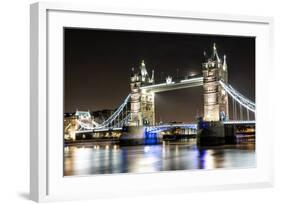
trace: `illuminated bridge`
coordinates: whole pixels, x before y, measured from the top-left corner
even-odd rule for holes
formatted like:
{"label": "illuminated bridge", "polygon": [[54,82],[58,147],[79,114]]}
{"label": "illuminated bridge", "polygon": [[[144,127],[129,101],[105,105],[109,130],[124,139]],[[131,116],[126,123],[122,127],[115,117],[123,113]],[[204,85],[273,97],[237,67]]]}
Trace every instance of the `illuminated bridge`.
{"label": "illuminated bridge", "polygon": [[[93,132],[113,130],[122,130],[122,126],[129,126],[130,113],[128,113],[128,106],[131,95],[129,94],[124,101],[112,115],[106,120],[100,124],[89,122],[91,123],[85,123],[78,120],[78,123],[80,128],[77,133],[89,132]],[[255,113],[255,104],[248,99],[242,95],[232,87],[229,85],[227,85],[221,81],[219,81],[221,85],[225,88],[228,94],[237,102],[239,106],[241,106],[246,109],[247,114],[249,111]],[[202,77],[198,78],[192,79],[182,82],[178,83],[174,83],[166,85],[167,90],[178,89],[189,87],[196,86],[202,85],[203,83]],[[197,129],[197,124],[186,124],[169,124],[163,125],[147,126],[149,131],[154,130],[160,130],[164,128],[181,127],[188,128]],[[243,120],[230,120],[222,122],[225,124],[254,124],[256,120],[251,120],[247,119]],[[162,84],[151,86],[145,86],[140,89],[148,91],[152,90],[156,92],[164,91],[165,86]],[[237,106],[234,103],[233,107]]]}
{"label": "illuminated bridge", "polygon": [[[113,114],[101,123],[96,122],[90,118],[82,120],[78,117],[77,121],[78,127],[75,133],[100,132],[115,130],[122,130],[123,127],[144,127],[148,132],[155,133],[177,127],[185,129],[197,129],[197,122],[192,124],[181,123],[175,124],[168,124],[156,125],[155,118],[155,111],[154,94],[156,93],[179,89],[192,88],[192,87],[203,86],[204,112],[203,120],[207,122],[221,122],[225,124],[255,124],[255,115],[256,107],[255,103],[237,90],[228,83],[228,69],[226,61],[226,57],[224,54],[223,61],[219,56],[215,44],[214,45],[212,55],[208,58],[202,63],[202,76],[193,77],[190,76],[184,79],[173,80],[171,76],[167,76],[165,81],[156,84],[154,77],[154,71],[149,75],[143,60],[137,73],[133,68],[130,80],[130,92]],[[229,111],[232,107],[232,117]],[[231,108],[229,102],[232,99]]]}

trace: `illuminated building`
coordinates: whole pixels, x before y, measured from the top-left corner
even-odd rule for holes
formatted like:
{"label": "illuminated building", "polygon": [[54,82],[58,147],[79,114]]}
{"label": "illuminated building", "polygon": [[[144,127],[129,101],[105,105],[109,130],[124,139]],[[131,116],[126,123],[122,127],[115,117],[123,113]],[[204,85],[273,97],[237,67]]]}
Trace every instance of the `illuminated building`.
{"label": "illuminated building", "polygon": [[222,87],[219,82],[220,81],[227,83],[228,79],[227,76],[228,74],[226,60],[226,55],[222,63],[221,58],[220,60],[215,43],[213,46],[213,51],[212,55],[209,59],[204,51],[205,61],[202,65],[203,73],[203,84],[204,106],[204,121],[217,121],[224,120],[228,119],[229,114],[228,109],[228,96],[226,91]]}
{"label": "illuminated building", "polygon": [[155,125],[155,112],[154,97],[154,93],[152,92],[141,91],[140,87],[143,85],[152,84],[154,83],[154,71],[152,70],[151,78],[149,75],[146,68],[144,61],[142,61],[140,67],[140,73],[136,72],[135,73],[133,68],[132,73],[130,81],[131,95],[131,116],[129,124],[131,126],[132,126]]}

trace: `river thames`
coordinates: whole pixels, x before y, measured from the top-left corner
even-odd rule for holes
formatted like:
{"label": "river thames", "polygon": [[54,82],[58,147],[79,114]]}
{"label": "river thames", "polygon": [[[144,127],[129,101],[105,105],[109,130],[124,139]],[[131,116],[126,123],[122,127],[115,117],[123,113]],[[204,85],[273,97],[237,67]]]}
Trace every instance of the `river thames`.
{"label": "river thames", "polygon": [[255,142],[247,142],[234,145],[227,145],[212,147],[197,147],[195,140],[190,140],[187,142],[172,142],[174,143],[165,142],[155,145],[127,146],[120,146],[116,144],[108,142],[90,143],[84,143],[73,145],[68,145],[64,147],[64,176],[80,176],[100,174],[125,173],[149,173],[161,171],[184,170],[194,170],[203,169],[207,170],[212,169],[225,168],[229,169],[234,168],[246,168],[255,167]]}

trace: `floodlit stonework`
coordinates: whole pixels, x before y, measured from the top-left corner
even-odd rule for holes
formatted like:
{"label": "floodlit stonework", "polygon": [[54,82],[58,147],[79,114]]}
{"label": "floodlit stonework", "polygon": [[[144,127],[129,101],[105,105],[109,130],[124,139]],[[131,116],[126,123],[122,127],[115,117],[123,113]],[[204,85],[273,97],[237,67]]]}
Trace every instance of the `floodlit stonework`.
{"label": "floodlit stonework", "polygon": [[135,72],[133,68],[132,70],[131,81],[130,80],[131,94],[131,114],[130,123],[129,121],[130,126],[155,125],[155,111],[154,98],[154,94],[153,92],[149,92],[141,91],[140,88],[143,85],[150,85],[154,83],[154,72],[152,69],[151,78],[149,75],[144,61],[142,61],[140,67],[140,72]]}
{"label": "floodlit stonework", "polygon": [[225,55],[222,63],[221,58],[220,60],[215,43],[213,47],[213,52],[210,58],[207,57],[206,53],[204,53],[205,61],[202,65],[203,75],[203,84],[204,106],[204,121],[222,121],[227,120],[229,116],[228,105],[228,98],[227,93],[222,87],[219,82],[220,81],[227,83],[228,79],[227,77],[228,73],[227,70],[226,57]]}

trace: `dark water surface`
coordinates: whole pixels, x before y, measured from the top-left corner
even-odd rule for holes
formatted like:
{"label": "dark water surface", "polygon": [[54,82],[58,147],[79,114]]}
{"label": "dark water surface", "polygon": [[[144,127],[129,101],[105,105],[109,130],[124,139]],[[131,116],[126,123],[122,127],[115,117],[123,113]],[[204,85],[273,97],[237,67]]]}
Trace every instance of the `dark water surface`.
{"label": "dark water surface", "polygon": [[92,143],[66,146],[64,152],[64,176],[81,175],[104,174],[117,173],[145,173],[161,171],[182,170],[207,169],[226,168],[240,168],[255,167],[255,147],[254,143],[246,143],[235,145],[227,145],[214,147],[198,148],[193,140],[192,142],[176,143],[165,143],[158,145],[126,146],[120,146],[115,144],[105,143],[94,144]]}

